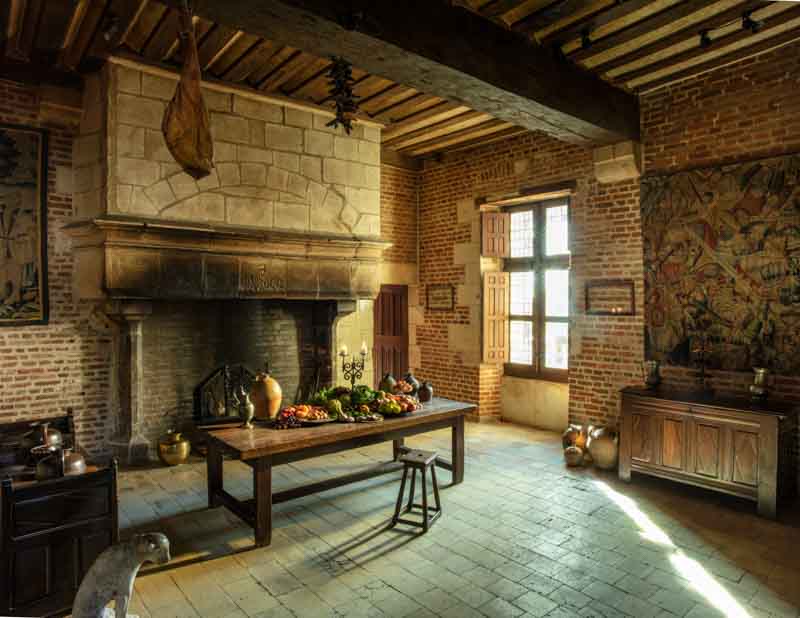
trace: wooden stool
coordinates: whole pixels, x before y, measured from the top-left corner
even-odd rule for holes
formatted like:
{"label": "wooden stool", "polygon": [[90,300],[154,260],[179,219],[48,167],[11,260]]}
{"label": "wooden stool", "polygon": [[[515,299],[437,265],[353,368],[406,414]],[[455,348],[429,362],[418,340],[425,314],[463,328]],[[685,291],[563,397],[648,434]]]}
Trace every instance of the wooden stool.
{"label": "wooden stool", "polygon": [[[423,532],[427,532],[429,528],[441,514],[441,508],[438,485],[436,477],[435,464],[437,457],[437,453],[428,451],[416,450],[409,450],[398,459],[404,463],[403,475],[397,501],[394,515],[392,519],[391,526],[401,523],[423,528]],[[435,502],[435,507],[428,507],[426,473],[430,468]],[[421,473],[422,493],[422,505],[414,503],[416,474],[418,469]],[[422,509],[422,522],[414,521],[400,518],[401,514],[409,512],[415,507]],[[409,469],[412,470],[411,483],[407,505],[402,509],[403,496]],[[429,517],[429,510],[434,511]]]}

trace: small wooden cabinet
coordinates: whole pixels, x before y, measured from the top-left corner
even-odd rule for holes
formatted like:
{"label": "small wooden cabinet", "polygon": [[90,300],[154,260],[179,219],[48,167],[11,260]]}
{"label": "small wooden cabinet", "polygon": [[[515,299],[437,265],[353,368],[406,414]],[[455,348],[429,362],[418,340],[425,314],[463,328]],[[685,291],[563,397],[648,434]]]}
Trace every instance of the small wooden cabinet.
{"label": "small wooden cabinet", "polygon": [[795,496],[797,467],[795,446],[799,405],[782,401],[756,402],[744,397],[716,396],[712,393],[685,392],[663,388],[652,390],[628,387],[622,390],[622,421],[621,425],[619,475],[621,479],[629,481],[632,471],[691,484],[757,501],[759,514],[775,518],[779,500]]}

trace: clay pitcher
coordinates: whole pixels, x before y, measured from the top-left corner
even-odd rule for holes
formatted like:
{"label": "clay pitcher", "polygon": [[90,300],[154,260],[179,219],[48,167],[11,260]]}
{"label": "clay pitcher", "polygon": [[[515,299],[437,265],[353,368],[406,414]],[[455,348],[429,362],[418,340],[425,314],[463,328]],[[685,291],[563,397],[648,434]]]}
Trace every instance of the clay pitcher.
{"label": "clay pitcher", "polygon": [[282,390],[278,382],[269,375],[269,367],[267,366],[264,372],[256,375],[250,391],[250,399],[255,407],[255,418],[260,419],[274,419],[281,407],[282,395]]}

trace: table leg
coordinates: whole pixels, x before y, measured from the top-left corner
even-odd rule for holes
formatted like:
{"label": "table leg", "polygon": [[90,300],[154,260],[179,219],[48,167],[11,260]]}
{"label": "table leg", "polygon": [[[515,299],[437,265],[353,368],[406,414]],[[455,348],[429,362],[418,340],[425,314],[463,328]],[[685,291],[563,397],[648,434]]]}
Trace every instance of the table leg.
{"label": "table leg", "polygon": [[223,488],[223,453],[214,439],[210,439],[208,443],[207,458],[207,475],[208,497],[209,508],[214,508],[221,504],[218,498],[218,494]]}
{"label": "table leg", "polygon": [[465,444],[464,429],[465,421],[464,416],[458,416],[454,421],[452,428],[452,484],[458,484],[463,481],[464,471]]}
{"label": "table leg", "polygon": [[272,462],[270,457],[261,457],[253,468],[254,476],[255,524],[255,543],[259,548],[271,544],[272,522]]}
{"label": "table leg", "polygon": [[393,441],[393,461],[397,461],[402,453],[401,450],[405,443],[404,438],[400,438]]}

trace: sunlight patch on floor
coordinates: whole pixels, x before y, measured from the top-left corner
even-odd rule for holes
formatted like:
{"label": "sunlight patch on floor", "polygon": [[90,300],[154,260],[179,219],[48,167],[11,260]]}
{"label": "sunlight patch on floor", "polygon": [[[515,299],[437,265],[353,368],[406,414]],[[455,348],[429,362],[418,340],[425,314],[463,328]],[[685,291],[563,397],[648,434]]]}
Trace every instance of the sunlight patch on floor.
{"label": "sunlight patch on floor", "polygon": [[751,616],[723,586],[697,561],[689,557],[676,547],[667,533],[658,526],[639,508],[634,500],[616,491],[602,481],[593,481],[594,485],[623,511],[640,529],[641,537],[673,551],[668,556],[671,564],[680,577],[688,581],[693,588],[706,599],[709,604],[731,618],[751,618]]}

